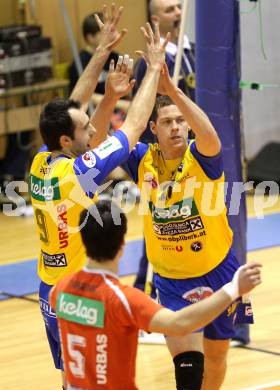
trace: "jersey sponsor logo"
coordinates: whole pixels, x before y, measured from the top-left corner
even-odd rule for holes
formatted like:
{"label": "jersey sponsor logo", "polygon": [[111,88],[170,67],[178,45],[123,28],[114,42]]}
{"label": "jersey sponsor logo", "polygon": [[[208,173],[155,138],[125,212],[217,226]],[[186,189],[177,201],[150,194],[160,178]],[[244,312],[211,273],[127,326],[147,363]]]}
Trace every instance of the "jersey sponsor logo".
{"label": "jersey sponsor logo", "polygon": [[59,243],[59,248],[62,249],[66,248],[68,245],[68,237],[69,239],[68,231],[67,212],[67,206],[64,204],[62,204],[57,206],[57,211],[58,215],[57,219],[57,224]]}
{"label": "jersey sponsor logo", "polygon": [[107,342],[108,338],[107,335],[103,334],[98,334],[96,337],[96,374],[97,384],[103,385],[107,383],[107,362],[108,358],[107,357]]}
{"label": "jersey sponsor logo", "polygon": [[40,168],[40,173],[41,173],[45,174],[43,175],[50,174],[51,170],[51,167],[47,166],[43,166],[43,164]]}
{"label": "jersey sponsor logo", "polygon": [[195,203],[193,198],[188,198],[176,203],[169,207],[165,208],[159,208],[155,206],[152,202],[149,202],[149,207],[152,215],[153,221],[157,223],[176,222],[182,221],[192,216],[198,215],[198,211]]}
{"label": "jersey sponsor logo", "polygon": [[52,201],[61,199],[60,191],[59,186],[59,182],[57,177],[54,177],[50,179],[41,179],[33,175],[30,175],[30,181],[29,183],[30,191],[32,198],[43,202],[48,201]]}
{"label": "jersey sponsor logo", "polygon": [[199,252],[203,247],[203,244],[199,241],[195,241],[197,242],[193,242],[190,247],[191,247],[191,250],[195,252]]}
{"label": "jersey sponsor logo", "polygon": [[[188,234],[190,235],[182,234],[176,237],[172,236],[168,237],[162,236],[164,237],[157,236],[158,240],[163,241],[175,242],[179,243],[181,241],[193,240],[198,238],[199,237],[206,236],[206,234],[205,230],[203,230],[198,233]],[[180,246],[181,248],[180,244],[178,247],[178,251],[180,251]]]}
{"label": "jersey sponsor logo", "polygon": [[162,249],[165,251],[175,251],[175,247],[172,245],[161,245]]}
{"label": "jersey sponsor logo", "polygon": [[57,316],[66,320],[84,325],[102,328],[104,327],[104,305],[102,302],[90,299],[75,295],[60,292],[58,296],[56,307]]}
{"label": "jersey sponsor logo", "polygon": [[107,157],[114,152],[124,147],[122,145],[121,143],[117,137],[112,136],[101,144],[100,146],[94,149],[95,154],[101,159],[103,159]]}
{"label": "jersey sponsor logo", "polygon": [[89,168],[93,168],[96,164],[96,158],[93,152],[86,152],[84,155],[83,153],[82,160],[85,166],[87,166]]}
{"label": "jersey sponsor logo", "polygon": [[161,245],[162,249],[165,251],[174,251],[181,252],[183,251],[183,247],[180,245],[175,246],[173,245]]}
{"label": "jersey sponsor logo", "polygon": [[192,303],[196,303],[210,296],[215,292],[209,287],[199,286],[201,287],[197,287],[184,293],[182,297],[183,298]]}
{"label": "jersey sponsor logo", "polygon": [[153,223],[153,228],[156,234],[165,236],[168,235],[173,236],[171,235],[185,234],[192,233],[193,232],[204,228],[201,218],[199,216],[194,218],[188,219],[182,222],[172,223],[163,224],[159,224]]}
{"label": "jersey sponsor logo", "polygon": [[51,255],[41,251],[43,260],[45,266],[52,267],[66,267],[67,265],[66,257],[64,253]]}

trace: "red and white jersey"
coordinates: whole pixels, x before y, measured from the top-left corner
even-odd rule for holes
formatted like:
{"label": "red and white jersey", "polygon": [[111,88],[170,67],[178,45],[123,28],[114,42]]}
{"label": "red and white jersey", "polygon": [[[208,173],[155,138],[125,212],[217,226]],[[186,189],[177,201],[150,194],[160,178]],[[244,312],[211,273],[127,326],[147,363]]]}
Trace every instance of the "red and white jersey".
{"label": "red and white jersey", "polygon": [[132,287],[121,285],[116,274],[103,270],[84,269],[61,280],[50,292],[50,304],[56,312],[58,319],[62,344],[64,366],[67,382],[75,388],[91,390],[133,390],[137,389],[135,382],[135,366],[138,338],[138,330],[142,329],[147,331],[152,318],[162,307],[154,302],[141,291]]}

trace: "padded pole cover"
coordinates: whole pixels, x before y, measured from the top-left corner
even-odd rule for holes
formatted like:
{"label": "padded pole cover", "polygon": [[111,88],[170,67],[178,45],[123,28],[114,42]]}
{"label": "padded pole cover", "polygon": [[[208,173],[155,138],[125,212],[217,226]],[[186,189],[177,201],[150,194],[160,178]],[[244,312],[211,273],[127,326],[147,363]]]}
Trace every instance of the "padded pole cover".
{"label": "padded pole cover", "polygon": [[[240,118],[241,114],[241,92],[239,87],[240,77],[240,35],[239,2],[231,0],[196,0],[196,102],[208,115],[220,137],[223,149],[225,177],[228,183],[227,196],[227,202],[228,210],[231,202],[237,199],[238,195],[231,196],[234,182],[242,182],[242,143]],[[246,263],[246,231],[247,223],[245,197],[243,192],[240,201],[239,213],[235,215],[229,215],[229,222],[234,233],[234,242],[233,247],[237,257],[241,264]],[[249,341],[248,330],[241,329],[242,336],[237,334],[237,338],[245,343]]]}

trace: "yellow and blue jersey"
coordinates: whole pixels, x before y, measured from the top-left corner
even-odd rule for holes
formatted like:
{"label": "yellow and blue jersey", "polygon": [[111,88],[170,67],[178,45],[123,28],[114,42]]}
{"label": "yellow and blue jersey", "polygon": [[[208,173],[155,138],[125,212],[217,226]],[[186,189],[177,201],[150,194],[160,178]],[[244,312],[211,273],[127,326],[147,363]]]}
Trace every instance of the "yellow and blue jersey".
{"label": "yellow and blue jersey", "polygon": [[78,271],[83,267],[85,260],[85,251],[79,231],[83,226],[79,226],[80,212],[94,203],[95,194],[98,187],[109,173],[120,164],[127,160],[129,153],[129,144],[125,134],[120,129],[98,147],[76,158],[71,158],[62,154],[51,160],[51,153],[47,151],[39,152],[35,157],[32,164],[30,174],[30,193],[35,216],[36,225],[41,247],[38,262],[38,274],[42,281],[49,285],[55,284],[65,275]]}
{"label": "yellow and blue jersey", "polygon": [[138,185],[141,191],[141,211],[144,215],[144,232],[146,243],[147,257],[152,264],[155,272],[164,277],[179,279],[198,277],[211,271],[221,263],[231,248],[233,235],[228,223],[224,198],[224,178],[221,153],[214,157],[205,157],[198,152],[195,141],[191,141],[182,159],[170,160],[164,160],[158,144],[148,145],[138,143],[131,153],[127,162],[124,167]]}

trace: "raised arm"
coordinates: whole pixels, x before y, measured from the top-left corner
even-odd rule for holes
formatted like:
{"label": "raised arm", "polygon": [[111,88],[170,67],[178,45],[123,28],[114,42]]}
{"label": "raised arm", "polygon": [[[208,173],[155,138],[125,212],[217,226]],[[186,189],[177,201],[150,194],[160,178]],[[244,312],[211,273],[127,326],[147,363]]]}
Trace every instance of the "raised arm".
{"label": "raised arm", "polygon": [[221,288],[211,296],[199,302],[189,306],[176,312],[173,312],[167,309],[162,309],[155,314],[150,323],[149,330],[152,332],[158,332],[170,335],[181,335],[192,332],[197,329],[203,327],[212,321],[218,316],[235,300],[240,296],[249,292],[261,282],[261,277],[260,270],[261,264],[252,262],[240,267],[236,272],[232,281]]}
{"label": "raised arm", "polygon": [[70,98],[81,102],[82,108],[86,111],[91,97],[96,87],[100,75],[112,49],[117,46],[127,31],[125,29],[120,32],[118,31],[117,26],[123,11],[123,7],[116,9],[115,4],[112,4],[111,9],[111,15],[109,15],[106,5],[103,6],[104,24],[96,14],[95,17],[101,31],[101,41],[89,63],[80,77],[70,97]]}
{"label": "raised arm", "polygon": [[96,130],[92,138],[91,149],[97,146],[106,139],[111,117],[117,102],[120,98],[129,94],[134,85],[135,80],[130,80],[133,67],[133,60],[127,55],[119,57],[116,67],[113,60],[111,61],[108,75],[105,86],[105,94],[90,119],[91,123]]}
{"label": "raised arm", "polygon": [[161,70],[165,60],[165,48],[169,39],[169,33],[161,45],[160,41],[159,26],[155,24],[155,32],[154,34],[149,23],[147,23],[145,28],[141,28],[143,34],[146,41],[147,52],[141,54],[145,59],[148,66],[147,71],[139,89],[131,104],[125,121],[121,129],[127,135],[130,151],[134,147],[143,131],[145,130],[147,123],[152,111],[154,104]]}
{"label": "raised arm", "polygon": [[196,144],[197,149],[202,155],[211,157],[217,155],[221,149],[221,143],[217,133],[206,114],[190,99],[174,84],[170,77],[167,66],[165,63],[160,79],[158,92],[163,95],[168,95],[176,105],[183,115],[189,126],[195,134]]}

